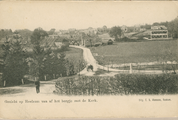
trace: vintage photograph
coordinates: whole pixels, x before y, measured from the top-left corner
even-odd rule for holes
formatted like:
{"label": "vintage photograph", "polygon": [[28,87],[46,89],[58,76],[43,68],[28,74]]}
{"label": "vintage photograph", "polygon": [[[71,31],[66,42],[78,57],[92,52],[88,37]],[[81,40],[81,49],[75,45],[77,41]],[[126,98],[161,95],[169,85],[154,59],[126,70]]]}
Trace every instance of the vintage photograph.
{"label": "vintage photograph", "polygon": [[[0,118],[44,118],[53,116],[54,118],[67,117],[85,117],[85,115],[89,117],[116,117],[121,116],[136,117],[145,116],[160,117],[162,116],[175,117],[178,110],[176,107],[178,98],[178,2],[88,2],[2,2],[0,4],[0,101],[0,112]],[[108,101],[116,101],[115,97],[120,100],[124,99],[123,107],[128,100],[130,107],[127,106],[127,110],[132,109],[133,114],[118,112],[117,111],[106,114],[107,109],[110,109]],[[144,108],[138,107],[141,110],[136,109],[136,105],[146,101],[151,101],[145,106],[150,106],[149,109],[154,109],[154,103],[157,111],[159,107],[168,108],[159,113],[153,112],[147,115],[146,112],[141,116]],[[98,115],[93,111],[88,115],[82,112],[86,110],[85,104],[83,104],[84,98],[87,98],[88,106],[96,106]],[[53,108],[67,111],[70,109],[69,115],[59,112],[49,113]],[[132,105],[129,100],[139,101]],[[36,113],[33,105],[40,109]],[[80,116],[78,113],[74,108],[80,109]],[[111,106],[117,106],[118,104],[112,103]],[[49,108],[42,106],[46,103]],[[43,110],[48,108],[48,113]],[[71,108],[76,111],[71,113]],[[108,98],[105,102],[102,98]],[[16,112],[14,108],[19,108]]]}

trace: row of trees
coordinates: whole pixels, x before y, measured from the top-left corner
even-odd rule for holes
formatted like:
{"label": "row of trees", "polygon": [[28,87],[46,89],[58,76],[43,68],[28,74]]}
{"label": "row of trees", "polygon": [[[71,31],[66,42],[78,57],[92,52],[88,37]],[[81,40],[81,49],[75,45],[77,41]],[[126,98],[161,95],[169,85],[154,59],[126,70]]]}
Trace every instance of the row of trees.
{"label": "row of trees", "polygon": [[[45,36],[48,36],[47,32],[40,28],[34,30],[31,36],[31,43],[33,47],[32,49],[33,51],[31,52],[25,51],[24,47],[21,41],[24,38],[20,37],[19,38],[18,32],[14,32],[13,39],[9,41],[7,38],[6,40],[2,46],[3,50],[3,73],[2,78],[4,82],[8,85],[17,85],[22,83],[22,78],[23,80],[24,76],[29,74],[38,79],[39,80],[46,80],[46,77],[49,76],[49,78],[55,78],[61,76],[68,76],[76,74],[79,71],[76,71],[75,67],[78,66],[74,63],[70,61],[65,58],[65,50],[62,46],[61,49],[53,50],[52,51],[51,46],[42,44],[44,39],[45,39]],[[85,66],[79,66],[79,67],[80,71]]]}

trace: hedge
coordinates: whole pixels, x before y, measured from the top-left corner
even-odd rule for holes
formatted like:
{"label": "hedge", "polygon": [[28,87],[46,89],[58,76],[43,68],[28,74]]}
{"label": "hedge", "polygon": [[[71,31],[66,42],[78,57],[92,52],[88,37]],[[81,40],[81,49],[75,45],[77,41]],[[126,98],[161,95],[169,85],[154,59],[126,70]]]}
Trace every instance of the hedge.
{"label": "hedge", "polygon": [[56,88],[55,93],[62,95],[128,95],[153,94],[174,94],[178,93],[178,75],[174,74],[163,74],[155,75],[157,74],[152,75],[146,74],[118,74],[113,77],[89,76],[82,76],[73,78],[65,79],[57,81],[55,86]]}

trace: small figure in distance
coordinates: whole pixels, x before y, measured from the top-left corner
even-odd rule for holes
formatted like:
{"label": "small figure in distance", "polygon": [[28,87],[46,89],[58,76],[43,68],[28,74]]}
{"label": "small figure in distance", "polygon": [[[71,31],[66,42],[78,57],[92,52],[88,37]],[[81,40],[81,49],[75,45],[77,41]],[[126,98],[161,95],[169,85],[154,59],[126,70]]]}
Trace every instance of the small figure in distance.
{"label": "small figure in distance", "polygon": [[36,89],[37,95],[40,91],[40,81],[38,79],[36,82],[35,80]]}
{"label": "small figure in distance", "polygon": [[93,73],[93,65],[89,65],[87,68],[87,70],[88,72],[90,68],[91,69]]}

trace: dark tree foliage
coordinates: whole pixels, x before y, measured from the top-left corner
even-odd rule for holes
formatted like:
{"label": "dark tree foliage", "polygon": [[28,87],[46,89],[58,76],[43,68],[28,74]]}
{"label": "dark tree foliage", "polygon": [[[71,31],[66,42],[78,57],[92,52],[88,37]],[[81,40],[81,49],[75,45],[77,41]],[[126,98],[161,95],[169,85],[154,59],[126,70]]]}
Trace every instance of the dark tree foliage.
{"label": "dark tree foliage", "polygon": [[115,40],[118,41],[118,39],[119,41],[118,36],[120,37],[122,33],[122,31],[120,27],[118,26],[119,27],[116,26],[114,27],[112,27],[109,33],[109,34],[111,37],[115,37]]}
{"label": "dark tree foliage", "polygon": [[21,41],[17,38],[10,41],[5,41],[3,45],[2,46],[3,51],[4,49],[3,58],[4,63],[3,68],[3,73],[2,77],[3,81],[6,81],[6,83],[8,86],[11,85],[16,85],[21,84],[21,80],[28,71],[28,69],[29,69],[27,64],[26,59],[27,58],[26,53],[23,49],[22,44],[21,46]]}
{"label": "dark tree foliage", "polygon": [[52,29],[49,31],[48,32],[49,35],[53,35],[55,31],[54,27],[53,29]]}
{"label": "dark tree foliage", "polygon": [[22,29],[20,30],[16,30],[13,32],[18,32],[18,34],[19,34],[24,38],[26,39],[31,37],[32,33],[33,32],[27,29]]}
{"label": "dark tree foliage", "polygon": [[172,21],[168,23],[168,28],[169,34],[172,36],[170,37],[177,38],[178,38],[178,17]]}
{"label": "dark tree foliage", "polygon": [[33,46],[33,55],[34,63],[36,64],[32,64],[35,66],[34,73],[33,75],[39,78],[39,80],[43,80],[44,78],[44,61],[45,57],[51,53],[51,51],[49,47],[47,46],[43,46],[42,43],[45,37],[48,36],[47,32],[40,28],[36,29],[35,29],[32,34],[31,38],[31,42]]}
{"label": "dark tree foliage", "polygon": [[65,46],[69,47],[69,40],[68,40],[64,38],[62,41],[62,42]]}
{"label": "dark tree foliage", "polygon": [[11,29],[7,30],[1,29],[0,32],[0,41],[2,38],[6,38],[5,37],[13,34]]}
{"label": "dark tree foliage", "polygon": [[46,46],[42,44],[43,42],[43,40],[47,34],[44,30],[40,29],[35,29],[31,37],[31,41],[33,45],[33,65],[30,67],[34,70],[33,75],[39,78],[39,80],[44,80],[44,76],[50,76],[50,78],[55,78],[61,76],[66,76],[66,66],[65,53],[64,53],[68,47],[68,40],[63,40],[63,44],[64,44],[61,48],[53,51],[51,50],[50,46]]}
{"label": "dark tree foliage", "polygon": [[61,76],[66,76],[66,69],[65,65],[66,63],[65,56],[66,56],[64,52],[61,52],[59,55],[59,65],[58,70],[59,68],[59,73],[63,75]]}

